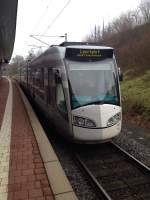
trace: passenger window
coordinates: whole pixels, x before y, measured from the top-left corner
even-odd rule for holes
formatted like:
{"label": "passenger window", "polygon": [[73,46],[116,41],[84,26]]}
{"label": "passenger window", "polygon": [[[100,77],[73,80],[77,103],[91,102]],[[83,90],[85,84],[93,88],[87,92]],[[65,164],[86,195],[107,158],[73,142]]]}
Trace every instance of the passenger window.
{"label": "passenger window", "polygon": [[65,99],[64,94],[63,88],[61,83],[58,83],[56,86],[56,97],[57,105],[60,111],[67,113],[65,112],[67,112],[66,103]]}
{"label": "passenger window", "polygon": [[47,79],[48,77],[47,90],[47,100],[48,104],[51,104],[52,102],[52,95],[53,97],[52,93],[53,79],[53,74],[52,69],[48,69],[48,75]]}
{"label": "passenger window", "polygon": [[41,89],[45,88],[44,87],[44,68],[41,68],[40,70],[40,74],[39,81],[40,79],[40,84],[39,84]]}
{"label": "passenger window", "polygon": [[34,82],[35,86],[41,89],[44,89],[44,70],[45,69],[41,68],[34,71],[34,77],[35,81]]}

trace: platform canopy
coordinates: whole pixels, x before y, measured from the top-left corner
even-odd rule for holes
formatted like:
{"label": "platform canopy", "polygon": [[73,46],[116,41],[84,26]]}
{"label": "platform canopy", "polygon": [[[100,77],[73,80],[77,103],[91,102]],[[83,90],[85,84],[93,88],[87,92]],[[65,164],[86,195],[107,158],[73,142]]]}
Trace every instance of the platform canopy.
{"label": "platform canopy", "polygon": [[18,0],[0,0],[0,65],[3,63],[8,63],[11,57],[14,45],[15,35],[16,30],[16,26],[17,10]]}

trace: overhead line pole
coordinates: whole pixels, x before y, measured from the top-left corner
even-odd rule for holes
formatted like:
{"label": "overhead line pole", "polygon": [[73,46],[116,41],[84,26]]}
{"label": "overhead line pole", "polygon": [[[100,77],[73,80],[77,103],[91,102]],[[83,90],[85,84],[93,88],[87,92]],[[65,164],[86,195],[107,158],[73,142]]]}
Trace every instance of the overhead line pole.
{"label": "overhead line pole", "polygon": [[67,42],[67,33],[65,33],[65,42]]}

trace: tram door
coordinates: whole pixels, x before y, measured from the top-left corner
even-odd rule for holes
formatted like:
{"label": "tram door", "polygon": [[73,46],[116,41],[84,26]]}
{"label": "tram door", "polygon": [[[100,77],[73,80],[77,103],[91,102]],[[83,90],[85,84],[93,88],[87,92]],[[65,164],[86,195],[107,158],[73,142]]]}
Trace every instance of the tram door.
{"label": "tram door", "polygon": [[69,131],[68,114],[67,110],[66,101],[63,85],[61,75],[59,74],[59,70],[55,69],[54,73],[55,87],[55,105],[56,111],[54,115],[55,115],[55,122],[57,126],[59,132],[62,134],[67,136]]}

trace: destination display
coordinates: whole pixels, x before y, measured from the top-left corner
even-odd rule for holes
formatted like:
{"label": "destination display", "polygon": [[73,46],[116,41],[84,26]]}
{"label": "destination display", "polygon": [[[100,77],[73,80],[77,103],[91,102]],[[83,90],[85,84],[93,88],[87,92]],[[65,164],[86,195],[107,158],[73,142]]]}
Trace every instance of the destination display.
{"label": "destination display", "polygon": [[70,48],[66,48],[66,52],[65,57],[66,58],[70,60],[77,61],[98,61],[103,60],[107,58],[113,58],[113,49],[84,49]]}

